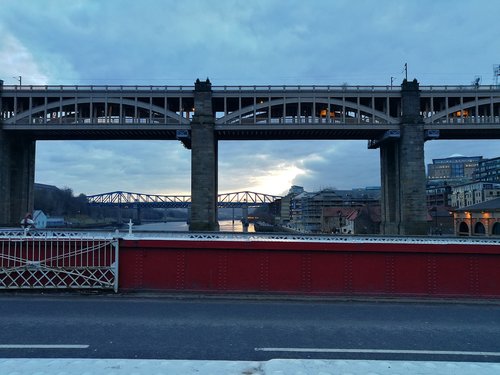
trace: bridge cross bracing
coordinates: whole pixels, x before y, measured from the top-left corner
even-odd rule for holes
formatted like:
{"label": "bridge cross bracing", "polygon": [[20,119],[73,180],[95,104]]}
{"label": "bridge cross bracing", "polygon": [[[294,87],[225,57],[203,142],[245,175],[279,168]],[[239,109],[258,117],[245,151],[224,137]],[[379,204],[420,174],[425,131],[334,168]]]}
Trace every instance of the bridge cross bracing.
{"label": "bridge cross bracing", "polygon": [[[139,207],[162,208],[187,208],[191,207],[191,195],[163,195],[138,193],[119,191],[105,193],[87,196],[88,203],[91,205],[121,207],[127,206],[131,208]],[[272,195],[248,191],[235,192],[218,194],[218,200],[217,204],[219,208],[255,207],[273,203],[283,197]]]}
{"label": "bridge cross bracing", "polygon": [[[37,139],[175,139],[179,131],[189,131],[191,120],[195,112],[193,86],[23,86],[3,85],[0,117],[4,130],[27,133]],[[378,139],[387,131],[398,130],[401,116],[401,87],[395,86],[319,86],[212,86],[212,103],[217,139],[222,140],[284,139]],[[420,114],[427,130],[439,132],[440,139],[483,139],[500,138],[500,89],[496,86],[420,86]]]}

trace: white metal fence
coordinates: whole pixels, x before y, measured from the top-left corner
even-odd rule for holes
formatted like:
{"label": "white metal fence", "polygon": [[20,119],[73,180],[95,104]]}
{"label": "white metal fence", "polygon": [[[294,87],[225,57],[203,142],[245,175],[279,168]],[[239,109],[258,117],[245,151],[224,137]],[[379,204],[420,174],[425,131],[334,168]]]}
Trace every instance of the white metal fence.
{"label": "white metal fence", "polygon": [[0,289],[113,289],[116,293],[118,289],[118,239],[109,236],[87,233],[20,231],[0,231]]}

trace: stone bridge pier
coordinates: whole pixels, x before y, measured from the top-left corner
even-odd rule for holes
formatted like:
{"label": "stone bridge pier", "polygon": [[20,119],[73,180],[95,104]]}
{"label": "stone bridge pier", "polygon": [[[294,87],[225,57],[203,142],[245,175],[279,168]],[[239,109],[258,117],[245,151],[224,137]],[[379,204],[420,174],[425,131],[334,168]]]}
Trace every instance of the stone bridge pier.
{"label": "stone bridge pier", "polygon": [[426,181],[424,151],[425,134],[423,118],[420,114],[420,96],[419,85],[416,80],[409,82],[404,80],[401,87],[401,112],[400,135],[399,140],[392,140],[381,143],[380,148],[381,178],[381,234],[392,235],[426,235],[428,229],[426,199]]}
{"label": "stone bridge pier", "polygon": [[[34,187],[35,165],[35,140],[13,134],[9,134],[0,128],[0,226],[19,226],[21,220],[27,212],[32,212],[34,207]],[[0,79],[0,108],[2,108],[2,101],[3,81]]]}
{"label": "stone bridge pier", "polygon": [[208,79],[204,82],[197,80],[195,84],[194,99],[195,113],[191,122],[191,214],[189,227],[190,231],[219,231],[219,226],[217,216],[218,174],[218,143],[215,132],[215,119],[212,108],[212,91],[210,82]]}

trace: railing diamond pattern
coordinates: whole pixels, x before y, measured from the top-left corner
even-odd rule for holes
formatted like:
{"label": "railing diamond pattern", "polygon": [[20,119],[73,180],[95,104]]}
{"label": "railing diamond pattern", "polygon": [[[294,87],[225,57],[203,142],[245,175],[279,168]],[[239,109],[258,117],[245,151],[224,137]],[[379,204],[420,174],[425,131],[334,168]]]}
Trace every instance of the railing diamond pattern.
{"label": "railing diamond pattern", "polygon": [[53,233],[42,235],[34,233],[10,232],[9,235],[0,236],[0,289],[113,289],[116,293],[118,286],[118,239],[113,238],[93,237],[83,234],[79,236],[58,235]]}

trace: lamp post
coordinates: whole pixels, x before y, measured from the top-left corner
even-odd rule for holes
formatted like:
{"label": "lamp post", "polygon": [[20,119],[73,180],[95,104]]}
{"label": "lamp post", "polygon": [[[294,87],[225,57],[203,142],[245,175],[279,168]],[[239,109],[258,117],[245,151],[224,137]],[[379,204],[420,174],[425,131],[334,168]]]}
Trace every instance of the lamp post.
{"label": "lamp post", "polygon": [[14,77],[12,78],[16,79],[19,83],[19,86],[22,86],[22,76],[18,75],[20,76]]}

